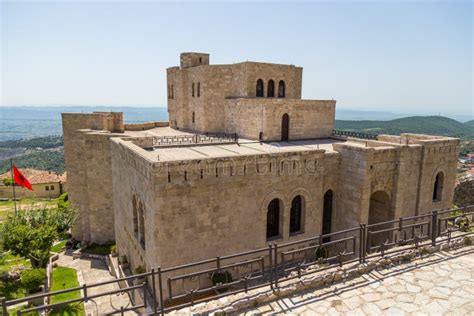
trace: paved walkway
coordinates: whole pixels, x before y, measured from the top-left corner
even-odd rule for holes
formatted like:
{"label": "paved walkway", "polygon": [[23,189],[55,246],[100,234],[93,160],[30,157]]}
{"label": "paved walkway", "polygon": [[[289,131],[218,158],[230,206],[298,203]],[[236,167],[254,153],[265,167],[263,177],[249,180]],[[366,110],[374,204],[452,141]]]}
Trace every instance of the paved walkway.
{"label": "paved walkway", "polygon": [[278,300],[243,312],[245,315],[264,314],[336,315],[474,315],[474,247],[462,247],[459,251],[440,252],[421,260],[384,270],[374,272],[342,284],[338,284],[318,290],[309,290],[290,297]]}
{"label": "paved walkway", "polygon": [[[81,285],[85,283],[89,284],[107,281],[116,279],[110,274],[107,266],[103,261],[95,259],[77,259],[73,260],[72,256],[62,253],[61,253],[58,260],[56,261],[59,266],[71,267],[77,270],[78,276],[78,280]],[[85,303],[86,316],[104,315],[109,314],[120,309],[121,305],[125,308],[131,304],[128,296],[126,293],[109,295],[96,298]],[[103,285],[99,287],[88,289],[88,295],[92,295],[120,289],[117,283],[113,283],[111,284]],[[133,312],[129,312],[125,315],[137,315]]]}

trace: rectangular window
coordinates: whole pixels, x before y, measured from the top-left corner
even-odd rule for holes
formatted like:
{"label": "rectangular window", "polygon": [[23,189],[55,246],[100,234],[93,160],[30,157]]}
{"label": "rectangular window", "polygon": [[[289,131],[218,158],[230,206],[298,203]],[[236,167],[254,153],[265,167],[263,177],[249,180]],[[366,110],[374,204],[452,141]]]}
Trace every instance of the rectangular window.
{"label": "rectangular window", "polygon": [[45,186],[45,190],[48,191],[49,191],[49,186]]}
{"label": "rectangular window", "polygon": [[52,186],[54,185],[50,186],[50,190],[53,191],[54,190],[54,186]]}

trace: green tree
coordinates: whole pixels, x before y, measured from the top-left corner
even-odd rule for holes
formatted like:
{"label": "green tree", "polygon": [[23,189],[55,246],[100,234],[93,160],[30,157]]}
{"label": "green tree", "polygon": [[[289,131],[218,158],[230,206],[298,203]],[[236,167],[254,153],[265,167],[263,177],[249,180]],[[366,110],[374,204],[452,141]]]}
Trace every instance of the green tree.
{"label": "green tree", "polygon": [[70,209],[62,210],[56,209],[50,210],[46,209],[36,210],[22,211],[9,215],[1,230],[1,234],[3,241],[3,248],[10,250],[15,255],[20,255],[29,258],[33,267],[45,267],[49,258],[51,248],[55,240],[66,233],[70,228],[74,222],[76,217],[76,212]]}

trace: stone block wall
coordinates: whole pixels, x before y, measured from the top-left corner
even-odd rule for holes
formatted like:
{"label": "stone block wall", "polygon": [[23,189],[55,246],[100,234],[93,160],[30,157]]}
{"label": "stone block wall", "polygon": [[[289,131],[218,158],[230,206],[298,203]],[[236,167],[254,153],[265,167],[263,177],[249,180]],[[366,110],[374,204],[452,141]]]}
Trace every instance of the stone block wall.
{"label": "stone block wall", "polygon": [[289,140],[327,138],[331,137],[334,129],[335,105],[336,101],[331,101],[288,99],[283,99],[275,98],[269,99],[253,98],[249,99],[243,98],[226,100],[225,109],[226,115],[225,117],[226,133],[236,132],[240,137],[250,139],[258,139],[261,131],[264,141],[281,141],[282,117],[285,113],[289,115]]}
{"label": "stone block wall", "polygon": [[64,141],[65,166],[68,173],[69,200],[72,206],[78,209],[78,218],[72,230],[73,237],[80,240],[86,241],[103,242],[114,239],[112,199],[111,189],[112,185],[110,159],[110,137],[123,136],[123,134],[110,132],[123,130],[123,122],[120,121],[122,113],[94,113],[90,114],[76,113],[63,113],[62,118]]}

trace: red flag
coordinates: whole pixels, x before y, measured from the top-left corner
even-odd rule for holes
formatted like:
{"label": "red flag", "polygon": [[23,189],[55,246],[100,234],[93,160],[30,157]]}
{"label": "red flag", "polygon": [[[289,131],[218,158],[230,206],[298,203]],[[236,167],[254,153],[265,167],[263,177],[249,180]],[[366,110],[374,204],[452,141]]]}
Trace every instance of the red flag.
{"label": "red flag", "polygon": [[33,191],[32,187],[30,183],[17,168],[14,164],[13,166],[13,174],[14,182],[19,185],[32,191]]}

